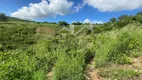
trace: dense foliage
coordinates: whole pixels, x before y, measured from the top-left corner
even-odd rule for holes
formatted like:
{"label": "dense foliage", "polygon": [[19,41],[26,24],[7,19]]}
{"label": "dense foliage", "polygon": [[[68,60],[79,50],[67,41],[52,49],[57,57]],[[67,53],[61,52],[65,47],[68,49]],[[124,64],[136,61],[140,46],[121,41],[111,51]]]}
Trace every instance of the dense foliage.
{"label": "dense foliage", "polygon": [[8,19],[4,13],[0,13],[0,21],[7,21],[7,19]]}
{"label": "dense foliage", "polygon": [[58,24],[61,26],[68,26],[69,24],[67,22],[63,21],[59,21]]}
{"label": "dense foliage", "polygon": [[78,22],[74,22],[71,24],[76,25],[82,25],[84,23]]}

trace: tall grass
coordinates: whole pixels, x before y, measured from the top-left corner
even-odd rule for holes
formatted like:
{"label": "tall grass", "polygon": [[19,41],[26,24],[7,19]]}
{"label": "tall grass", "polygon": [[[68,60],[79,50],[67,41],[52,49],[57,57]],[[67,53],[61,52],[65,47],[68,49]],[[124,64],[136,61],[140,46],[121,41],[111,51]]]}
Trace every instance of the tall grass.
{"label": "tall grass", "polygon": [[136,57],[141,56],[142,48],[142,27],[137,24],[132,24],[128,25],[123,28],[114,30],[108,32],[108,31],[103,32],[103,30],[102,30],[98,32],[94,36],[94,33],[87,35],[85,33],[74,36],[69,34],[66,34],[65,36],[58,34],[59,35],[46,36],[38,35],[38,37],[36,36],[35,31],[38,26],[51,26],[49,27],[55,26],[53,29],[59,26],[58,25],[36,24],[29,24],[27,25],[23,23],[13,24],[14,23],[10,24],[2,24],[0,27],[0,61],[0,79],[3,80],[18,80],[22,79],[29,80],[43,80],[48,79],[47,77],[47,73],[49,72],[53,72],[52,79],[55,80],[85,80],[84,74],[86,74],[85,71],[86,65],[90,62],[92,58],[94,58],[95,66],[98,67],[104,66],[110,64],[108,63],[125,64],[130,64],[131,62],[131,58],[129,57]]}
{"label": "tall grass", "polygon": [[135,24],[131,24],[121,29],[119,29],[115,31],[107,32],[98,34],[96,37],[95,43],[96,47],[96,55],[94,61],[95,59],[95,63],[96,67],[104,66],[108,63],[110,62],[123,64],[127,63],[131,63],[131,61],[129,57],[133,55],[134,55],[138,54],[136,53],[133,54],[133,51],[137,52],[136,51],[140,52],[142,47],[141,45],[142,41],[141,36],[142,38],[142,30],[141,26]]}

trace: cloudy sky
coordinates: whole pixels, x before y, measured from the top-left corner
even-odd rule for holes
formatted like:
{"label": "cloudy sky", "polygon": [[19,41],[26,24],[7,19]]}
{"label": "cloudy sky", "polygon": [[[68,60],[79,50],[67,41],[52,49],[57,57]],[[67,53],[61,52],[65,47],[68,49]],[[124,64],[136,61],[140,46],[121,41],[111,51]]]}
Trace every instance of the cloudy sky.
{"label": "cloudy sky", "polygon": [[138,12],[142,11],[142,0],[0,0],[0,12],[6,13],[6,15],[23,19],[33,20],[38,21],[47,21],[51,22],[66,21],[70,23],[76,21],[87,22],[94,23],[98,23],[107,22],[110,18],[114,17],[118,18],[117,17],[123,14],[133,15],[137,13]]}

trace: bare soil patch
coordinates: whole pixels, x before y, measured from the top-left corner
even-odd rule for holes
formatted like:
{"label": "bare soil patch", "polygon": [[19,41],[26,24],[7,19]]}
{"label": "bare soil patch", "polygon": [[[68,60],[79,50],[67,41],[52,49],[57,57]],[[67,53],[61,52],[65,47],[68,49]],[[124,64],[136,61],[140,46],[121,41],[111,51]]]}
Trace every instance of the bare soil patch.
{"label": "bare soil patch", "polygon": [[55,30],[51,28],[47,27],[39,27],[36,29],[36,33],[40,34],[51,35],[55,35]]}

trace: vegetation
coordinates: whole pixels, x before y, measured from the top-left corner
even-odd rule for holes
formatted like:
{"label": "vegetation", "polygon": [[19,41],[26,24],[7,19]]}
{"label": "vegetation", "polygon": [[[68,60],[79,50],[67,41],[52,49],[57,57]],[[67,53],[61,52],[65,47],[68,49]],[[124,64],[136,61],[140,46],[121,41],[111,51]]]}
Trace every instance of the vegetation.
{"label": "vegetation", "polygon": [[7,21],[7,18],[4,13],[0,13],[0,21]]}
{"label": "vegetation", "polygon": [[61,26],[68,26],[69,24],[67,22],[63,21],[59,21],[58,24]]}
{"label": "vegetation", "polygon": [[[93,29],[90,33],[89,30],[83,30],[78,35],[73,35],[67,32],[60,32],[63,26],[68,26],[68,23],[64,21],[59,22],[58,24],[54,23],[46,22],[38,22],[21,20],[16,18],[7,17],[7,22],[0,21],[0,80],[87,80],[89,76],[88,75],[88,69],[87,65],[91,64],[93,69],[98,70],[98,76],[103,80],[109,79],[112,80],[116,79],[119,80],[127,80],[132,79],[141,80],[142,78],[140,75],[142,74],[141,69],[142,71],[141,65],[142,65],[141,61],[142,53],[142,16],[141,12],[133,16],[125,15],[120,16],[118,19],[114,18],[110,19],[110,22],[102,24],[93,24]],[[75,27],[75,33],[81,28],[89,24],[74,23]],[[135,57],[140,62],[134,63],[134,62]],[[113,65],[116,68],[112,68]]]}
{"label": "vegetation", "polygon": [[74,22],[71,24],[76,25],[82,25],[84,23],[78,22]]}
{"label": "vegetation", "polygon": [[116,79],[119,80],[123,80],[121,79],[126,80],[132,79],[133,76],[137,76],[140,74],[138,72],[133,70],[123,69],[119,68],[121,69],[109,69],[101,70],[99,73],[99,75],[105,78],[111,79],[112,80]]}

